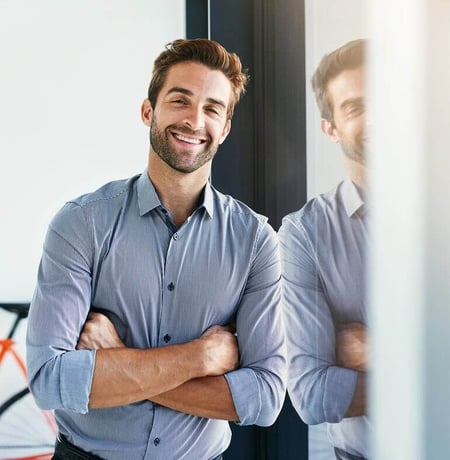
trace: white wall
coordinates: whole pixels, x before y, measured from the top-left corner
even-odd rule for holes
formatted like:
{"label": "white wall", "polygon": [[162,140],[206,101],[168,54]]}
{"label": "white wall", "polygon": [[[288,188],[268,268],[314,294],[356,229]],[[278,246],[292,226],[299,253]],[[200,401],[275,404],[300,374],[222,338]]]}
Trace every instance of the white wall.
{"label": "white wall", "polygon": [[336,183],[345,175],[339,145],[331,143],[322,133],[320,129],[320,116],[310,84],[310,80],[323,55],[333,50],[351,40],[359,38],[368,38],[368,29],[366,17],[367,0],[305,0],[306,71],[307,89],[306,97],[307,103],[307,192],[308,198],[327,191],[336,185]]}
{"label": "white wall", "polygon": [[142,172],[145,168],[148,148],[148,134],[140,119],[140,104],[145,97],[154,59],[168,41],[185,36],[185,21],[184,0],[39,0],[1,0],[0,5],[0,153],[1,157],[0,180],[0,302],[30,300],[33,289],[44,236],[49,220],[65,201],[95,188],[110,180]]}

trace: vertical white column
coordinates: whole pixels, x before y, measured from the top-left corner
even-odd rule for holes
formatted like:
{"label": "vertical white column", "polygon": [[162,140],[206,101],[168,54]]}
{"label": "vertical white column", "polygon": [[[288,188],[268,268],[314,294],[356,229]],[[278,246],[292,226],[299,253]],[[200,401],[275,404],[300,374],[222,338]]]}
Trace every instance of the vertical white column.
{"label": "vertical white column", "polygon": [[369,78],[370,104],[373,115],[373,146],[370,159],[372,173],[374,214],[370,286],[372,325],[372,350],[373,376],[371,382],[371,412],[375,427],[373,442],[373,459],[450,459],[449,421],[450,403],[449,333],[450,329],[450,255],[448,238],[450,223],[449,185],[450,167],[450,2],[443,0],[370,0],[368,11],[372,40]]}

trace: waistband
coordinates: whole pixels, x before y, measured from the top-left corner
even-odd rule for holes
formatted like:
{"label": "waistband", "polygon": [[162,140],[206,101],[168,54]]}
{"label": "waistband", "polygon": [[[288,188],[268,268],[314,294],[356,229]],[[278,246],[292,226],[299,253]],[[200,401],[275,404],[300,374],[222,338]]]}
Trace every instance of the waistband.
{"label": "waistband", "polygon": [[100,457],[96,455],[92,454],[81,449],[72,444],[62,435],[58,434],[55,445],[55,460],[105,460]]}
{"label": "waistband", "polygon": [[[55,444],[54,459],[57,460],[105,460],[102,457],[92,454],[81,449],[72,444],[62,435],[58,433],[57,439]],[[220,455],[211,460],[222,460],[222,455]]]}
{"label": "waistband", "polygon": [[335,447],[334,446],[335,455],[337,460],[369,460],[365,458],[357,455],[351,454],[339,448]]}

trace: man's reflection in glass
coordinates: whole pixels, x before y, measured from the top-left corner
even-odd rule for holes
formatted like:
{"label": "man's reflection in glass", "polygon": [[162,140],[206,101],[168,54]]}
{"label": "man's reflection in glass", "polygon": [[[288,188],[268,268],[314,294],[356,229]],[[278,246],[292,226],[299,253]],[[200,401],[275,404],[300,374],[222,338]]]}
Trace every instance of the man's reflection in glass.
{"label": "man's reflection in glass", "polygon": [[321,114],[321,129],[332,142],[340,143],[347,177],[331,191],[313,198],[301,209],[285,217],[279,232],[283,265],[284,295],[289,361],[289,377],[288,388],[291,400],[301,418],[308,424],[328,423],[328,429],[337,459],[369,459],[367,438],[369,422],[366,416],[366,376],[367,368],[366,335],[367,309],[365,291],[365,280],[368,231],[366,165],[367,138],[366,131],[365,83],[365,40],[355,40],[324,56],[312,78],[312,85]]}

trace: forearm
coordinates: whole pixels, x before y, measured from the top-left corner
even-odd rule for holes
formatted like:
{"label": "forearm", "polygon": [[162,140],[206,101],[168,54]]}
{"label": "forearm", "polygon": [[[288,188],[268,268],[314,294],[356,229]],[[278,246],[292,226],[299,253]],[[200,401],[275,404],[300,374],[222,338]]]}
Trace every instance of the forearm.
{"label": "forearm", "polygon": [[367,381],[366,373],[362,372],[358,372],[358,375],[355,388],[354,394],[349,407],[344,417],[345,418],[350,417],[354,417],[366,415],[367,403],[367,393],[366,389]]}
{"label": "forearm", "polygon": [[215,376],[213,377],[207,377],[190,380],[173,389],[149,398],[153,402],[184,413],[206,418],[220,419],[237,422],[238,418],[227,382],[223,376]]}
{"label": "forearm", "polygon": [[368,367],[367,358],[368,354],[367,347],[367,334],[365,325],[354,322],[338,325],[336,336],[336,349],[337,365],[357,371],[357,378],[352,399],[344,417],[352,417],[366,415],[366,371]]}
{"label": "forearm", "polygon": [[97,350],[96,358],[89,402],[89,408],[110,407],[127,404],[151,398],[156,395],[170,391],[191,379],[207,375],[202,357],[201,341],[194,341],[185,344],[145,350],[123,348],[105,349]]}

